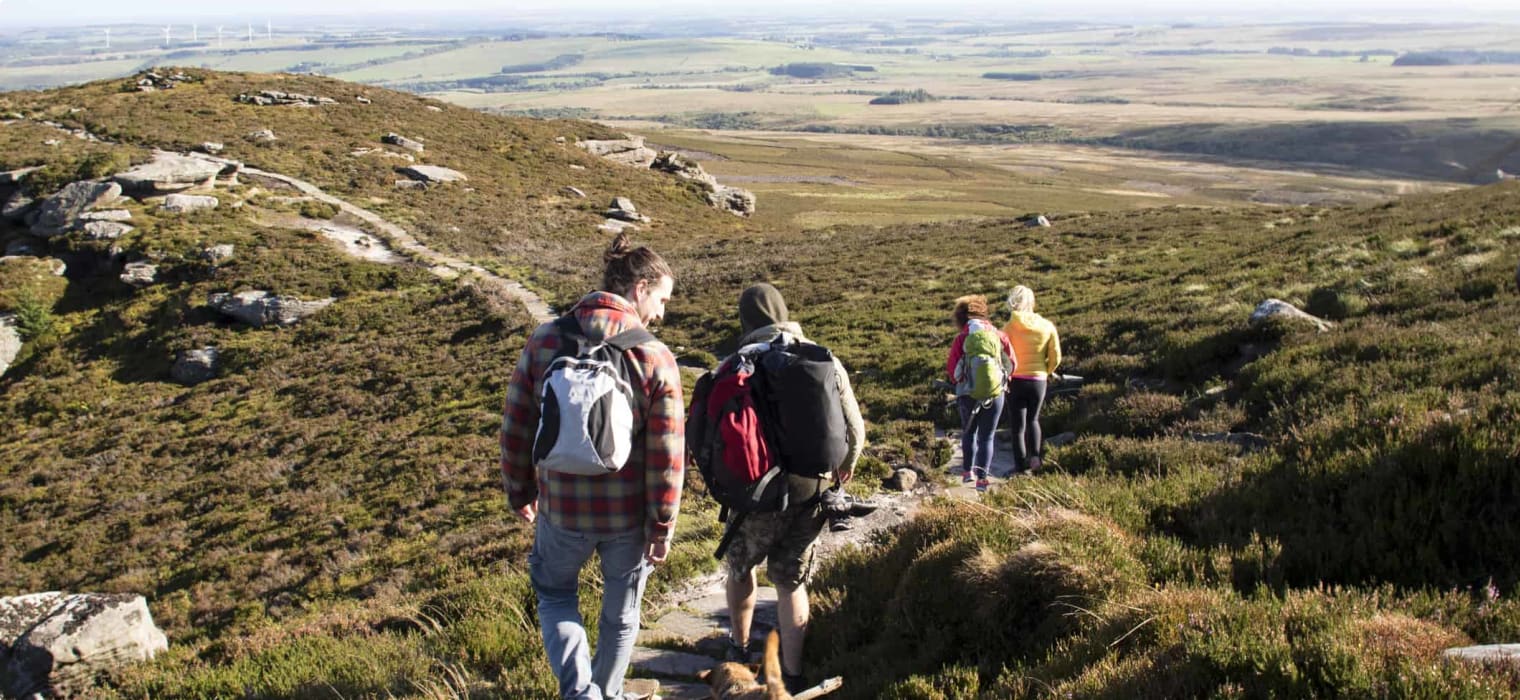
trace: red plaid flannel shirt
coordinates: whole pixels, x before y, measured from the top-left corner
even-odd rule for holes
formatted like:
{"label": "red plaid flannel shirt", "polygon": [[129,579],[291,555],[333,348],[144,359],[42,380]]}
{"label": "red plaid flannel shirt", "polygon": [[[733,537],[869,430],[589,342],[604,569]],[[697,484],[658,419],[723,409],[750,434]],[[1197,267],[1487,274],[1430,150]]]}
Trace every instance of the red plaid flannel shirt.
{"label": "red plaid flannel shirt", "polygon": [[[537,501],[540,515],[554,525],[574,531],[606,534],[624,532],[643,525],[652,537],[668,537],[673,531],[684,481],[684,406],[679,369],[671,352],[659,341],[639,345],[627,351],[637,374],[642,380],[642,394],[634,409],[634,425],[644,427],[644,440],[635,442],[626,467],[610,475],[580,476],[535,469],[531,454],[539,421],[543,375],[561,345],[562,337],[551,323],[539,326],[527,342],[508,385],[500,437],[502,474],[511,507],[515,509]],[[596,291],[586,296],[571,310],[589,337],[609,337],[642,325],[633,304],[620,296]]]}

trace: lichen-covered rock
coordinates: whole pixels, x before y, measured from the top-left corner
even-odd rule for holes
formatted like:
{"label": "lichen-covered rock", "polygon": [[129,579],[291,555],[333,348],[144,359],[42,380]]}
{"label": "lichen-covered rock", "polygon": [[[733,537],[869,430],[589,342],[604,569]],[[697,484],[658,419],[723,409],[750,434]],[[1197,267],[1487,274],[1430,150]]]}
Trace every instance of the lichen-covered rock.
{"label": "lichen-covered rock", "polygon": [[756,197],[751,191],[739,188],[721,185],[717,185],[707,196],[710,205],[739,216],[748,217],[754,213],[756,206]]}
{"label": "lichen-covered rock", "polygon": [[113,179],[122,186],[124,191],[135,196],[148,196],[199,187],[211,187],[224,167],[221,163],[179,154],[156,151],[151,161],[115,175]]}
{"label": "lichen-covered rock", "polygon": [[132,215],[129,210],[121,209],[113,209],[109,210],[86,211],[79,216],[80,221],[107,221],[124,222],[131,221]]}
{"label": "lichen-covered rock", "polygon": [[80,227],[86,240],[113,240],[134,230],[131,226],[115,221],[85,221]]}
{"label": "lichen-covered rock", "polygon": [[274,132],[270,129],[263,129],[248,133],[245,138],[256,143],[266,143],[278,140]]}
{"label": "lichen-covered rock", "polygon": [[235,255],[235,247],[231,244],[221,244],[207,247],[201,254],[202,259],[214,265],[230,260]]}
{"label": "lichen-covered rock", "polygon": [[38,210],[37,218],[31,229],[32,234],[40,237],[51,238],[67,232],[77,225],[81,214],[100,205],[112,203],[119,199],[122,193],[122,187],[114,182],[79,181],[70,184],[42,202]]}
{"label": "lichen-covered rock", "polygon": [[208,304],[222,314],[256,327],[271,325],[289,326],[335,302],[334,298],[308,301],[286,296],[277,296],[268,291],[256,290],[236,293],[216,293],[209,295]]}
{"label": "lichen-covered rock", "polygon": [[143,596],[124,594],[64,594],[53,592],[0,600],[0,642],[17,632],[0,674],[0,689],[7,697],[29,698],[37,694],[52,696],[77,696],[88,692],[97,677],[131,663],[147,660],[168,647],[165,635],[156,627]]}
{"label": "lichen-covered rock", "polygon": [[697,161],[678,153],[672,152],[665,152],[659,154],[649,167],[653,169],[670,173],[682,178],[699,182],[715,187],[717,183],[716,178],[705,171]]}
{"label": "lichen-covered rock", "polygon": [[191,386],[213,379],[217,375],[219,358],[219,348],[211,346],[201,348],[179,351],[170,372],[172,380],[182,385]]}

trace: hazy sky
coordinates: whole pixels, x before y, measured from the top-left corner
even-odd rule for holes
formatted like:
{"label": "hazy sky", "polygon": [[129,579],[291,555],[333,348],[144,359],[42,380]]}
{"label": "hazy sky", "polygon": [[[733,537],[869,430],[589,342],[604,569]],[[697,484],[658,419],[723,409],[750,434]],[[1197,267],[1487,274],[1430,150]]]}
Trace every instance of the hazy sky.
{"label": "hazy sky", "polygon": [[86,24],[95,22],[174,19],[185,22],[214,17],[252,21],[295,15],[349,16],[359,20],[399,15],[423,18],[470,14],[497,20],[607,16],[632,14],[695,17],[749,16],[762,12],[770,15],[880,17],[962,17],[1072,19],[1102,21],[1285,21],[1298,20],[1471,22],[1476,21],[1520,21],[1520,0],[1274,0],[1270,2],[1222,2],[1218,0],[1001,0],[875,0],[871,2],[842,2],[826,0],[766,0],[762,3],[720,3],[709,0],[526,0],[519,2],[488,2],[481,0],[265,0],[219,4],[173,0],[0,0],[0,31],[28,25]]}

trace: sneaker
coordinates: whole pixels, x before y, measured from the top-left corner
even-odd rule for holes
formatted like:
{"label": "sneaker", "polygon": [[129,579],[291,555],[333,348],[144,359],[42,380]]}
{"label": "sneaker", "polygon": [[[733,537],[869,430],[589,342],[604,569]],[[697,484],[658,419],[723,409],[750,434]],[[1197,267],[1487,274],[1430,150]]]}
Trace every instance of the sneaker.
{"label": "sneaker", "polygon": [[975,479],[971,470],[967,470],[963,472],[962,479],[962,483],[969,483]]}
{"label": "sneaker", "polygon": [[989,479],[985,477],[977,478],[974,486],[978,492],[986,492],[990,484]]}
{"label": "sneaker", "polygon": [[1032,456],[1029,460],[1027,471],[1031,473],[1039,471],[1042,465],[1042,459],[1038,456]]}
{"label": "sneaker", "polygon": [[730,637],[728,640],[728,646],[725,652],[725,661],[734,662],[744,664],[750,662],[750,655],[746,645],[741,644]]}

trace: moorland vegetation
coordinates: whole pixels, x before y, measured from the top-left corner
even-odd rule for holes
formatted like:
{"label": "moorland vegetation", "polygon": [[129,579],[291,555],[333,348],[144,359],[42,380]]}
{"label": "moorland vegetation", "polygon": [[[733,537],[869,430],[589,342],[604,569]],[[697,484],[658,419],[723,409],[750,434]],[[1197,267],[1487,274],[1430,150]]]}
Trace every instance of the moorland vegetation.
{"label": "moorland vegetation", "polygon": [[[0,97],[0,110],[25,116],[0,128],[0,165],[99,175],[146,158],[149,147],[183,150],[220,140],[231,158],[308,180],[405,226],[430,246],[525,281],[561,308],[595,283],[601,200],[628,195],[655,221],[639,236],[667,256],[680,278],[661,336],[690,365],[733,350],[737,291],[759,279],[776,283],[811,336],[834,349],[854,373],[871,440],[857,490],[906,465],[937,476],[947,455],[934,432],[953,425],[933,387],[949,339],[948,300],[970,291],[999,296],[1015,282],[1033,287],[1086,387],[1049,405],[1046,433],[1075,432],[1075,442],[1048,452],[1046,473],[1004,484],[979,503],[932,501],[909,523],[828,562],[815,585],[811,675],[845,675],[844,698],[1516,696],[1520,681],[1512,672],[1443,661],[1444,647],[1520,638],[1517,503],[1516,264],[1520,259],[1520,185],[1509,183],[1358,207],[1238,207],[1046,212],[1053,228],[1027,228],[1017,219],[873,227],[765,228],[707,208],[699,191],[672,178],[602,162],[573,147],[575,139],[612,135],[593,123],[494,117],[408,95],[314,77],[196,72],[199,81],[155,94],[123,91],[124,80]],[[0,385],[0,478],[0,587],[6,594],[54,589],[141,592],[173,642],[168,654],[102,682],[102,697],[550,697],[554,683],[542,658],[524,559],[530,533],[506,514],[493,461],[501,388],[532,321],[470,283],[345,257],[322,238],[267,223],[258,212],[298,209],[244,183],[225,194],[246,202],[177,218],[131,203],[136,229],[117,242],[126,256],[158,260],[164,283],[133,291],[111,276],[3,277],[0,301],[47,314]],[[208,293],[255,288],[339,300],[291,329],[253,329],[220,319],[203,305]],[[662,591],[707,568],[719,528],[694,473],[672,557],[652,583]],[[426,140],[424,161],[468,173],[468,185],[397,191],[391,161],[353,153],[392,131]],[[221,376],[188,389],[165,380],[174,351],[210,344],[224,348]],[[1334,328],[1246,322],[1253,305],[1269,296],[1293,301],[1336,320]],[[341,103],[312,109],[237,105],[235,95],[264,88],[335,97]],[[91,130],[115,143],[79,142],[37,122],[43,118]],[[48,254],[88,254],[85,241],[50,241]],[[211,265],[200,250],[235,243],[233,260]],[[1252,434],[1250,449],[1206,439],[1220,434]],[[241,136],[267,127],[279,140],[255,143]]]}

